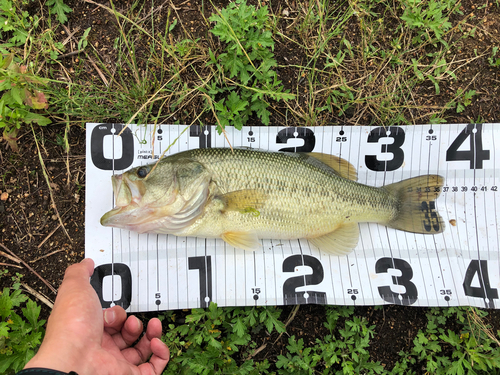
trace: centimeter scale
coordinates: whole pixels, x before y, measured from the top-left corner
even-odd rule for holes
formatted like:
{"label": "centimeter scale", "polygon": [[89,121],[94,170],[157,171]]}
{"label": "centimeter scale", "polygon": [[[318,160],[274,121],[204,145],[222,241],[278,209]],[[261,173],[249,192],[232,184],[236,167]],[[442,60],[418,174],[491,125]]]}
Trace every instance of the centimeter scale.
{"label": "centimeter scale", "polygon": [[[500,129],[500,124],[467,124],[373,127],[245,127],[240,131],[228,127],[226,137],[217,133],[215,126],[151,125],[95,124],[87,124],[86,239],[86,256],[95,259],[96,269],[91,280],[104,308],[118,303],[131,312],[207,307],[212,301],[221,306],[245,306],[302,304],[363,305],[396,304],[418,306],[470,306],[498,308],[500,283],[499,245],[500,181]],[[432,235],[413,234],[370,223],[360,224],[360,240],[354,251],[347,256],[340,257],[321,252],[310,246],[307,240],[262,240],[262,251],[250,252],[233,248],[221,240],[138,233],[100,226],[100,217],[114,206],[111,176],[137,166],[154,162],[163,156],[194,148],[229,147],[229,143],[234,147],[242,146],[276,151],[329,153],[348,160],[358,170],[358,181],[366,185],[380,186],[423,174],[440,174],[446,180],[435,205],[422,207],[431,225],[436,211],[443,217],[446,227],[443,233]]]}

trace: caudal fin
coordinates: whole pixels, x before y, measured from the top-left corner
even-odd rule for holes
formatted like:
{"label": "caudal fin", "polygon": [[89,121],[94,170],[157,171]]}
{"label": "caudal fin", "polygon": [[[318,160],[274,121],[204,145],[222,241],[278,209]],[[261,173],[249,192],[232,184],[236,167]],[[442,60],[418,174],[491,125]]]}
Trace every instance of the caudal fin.
{"label": "caudal fin", "polygon": [[386,225],[396,229],[410,232],[426,234],[434,234],[444,232],[444,224],[443,220],[436,209],[435,199],[439,197],[444,181],[444,177],[437,175],[424,175],[404,180],[393,184],[384,186],[384,188],[396,196],[400,203],[399,214]]}

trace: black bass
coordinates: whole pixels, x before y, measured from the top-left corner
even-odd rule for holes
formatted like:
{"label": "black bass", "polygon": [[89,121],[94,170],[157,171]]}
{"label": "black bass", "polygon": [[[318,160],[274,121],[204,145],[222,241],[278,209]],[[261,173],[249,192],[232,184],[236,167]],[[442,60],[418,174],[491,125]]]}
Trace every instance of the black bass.
{"label": "black bass", "polygon": [[232,246],[247,250],[262,249],[260,239],[306,239],[320,250],[338,255],[347,255],[358,244],[360,222],[373,222],[404,231],[434,235],[444,230],[443,220],[435,210],[434,200],[439,196],[444,180],[440,175],[425,175],[412,178],[378,188],[357,183],[356,169],[345,160],[331,155],[315,153],[301,154],[245,149],[212,148],[190,150],[163,158],[157,163],[134,168],[112,178],[116,207],[101,218],[101,225],[121,228],[141,233],[155,233],[208,238],[221,238]]}

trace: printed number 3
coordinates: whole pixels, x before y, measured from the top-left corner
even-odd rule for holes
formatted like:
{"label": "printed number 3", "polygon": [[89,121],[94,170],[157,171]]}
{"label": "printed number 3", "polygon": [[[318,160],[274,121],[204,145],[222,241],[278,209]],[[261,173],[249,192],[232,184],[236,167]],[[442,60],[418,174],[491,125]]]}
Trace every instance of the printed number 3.
{"label": "printed number 3", "polygon": [[390,286],[382,286],[378,288],[380,296],[387,302],[403,305],[411,305],[417,301],[418,297],[418,292],[414,283],[410,281],[413,276],[413,272],[409,263],[401,259],[384,257],[377,260],[375,267],[377,273],[386,273],[390,269],[398,269],[403,274],[400,276],[392,276],[393,285],[403,286],[406,290],[405,293],[400,293],[394,292]]}
{"label": "printed number 3", "polygon": [[405,140],[405,133],[403,129],[399,127],[392,126],[387,129],[380,127],[373,129],[368,136],[367,143],[378,143],[381,138],[390,137],[394,139],[393,144],[381,144],[381,153],[393,153],[393,160],[378,160],[376,155],[365,155],[365,163],[368,168],[373,171],[393,171],[401,167],[404,161],[404,152],[401,148]]}

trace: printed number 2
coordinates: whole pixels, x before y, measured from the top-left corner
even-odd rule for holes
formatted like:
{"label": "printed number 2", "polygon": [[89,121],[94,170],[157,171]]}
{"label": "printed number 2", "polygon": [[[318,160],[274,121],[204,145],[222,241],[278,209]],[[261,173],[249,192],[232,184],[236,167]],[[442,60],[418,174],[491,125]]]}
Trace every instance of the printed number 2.
{"label": "printed number 2", "polygon": [[288,147],[282,148],[278,151],[289,152],[312,152],[315,146],[316,140],[315,136],[312,130],[308,128],[297,127],[293,128],[286,128],[279,131],[276,137],[276,144],[286,144],[288,139],[292,139],[295,138],[294,133],[297,133],[297,138],[304,140],[304,145],[299,147]]}
{"label": "printed number 2", "polygon": [[403,305],[411,305],[417,301],[418,297],[418,292],[414,283],[410,281],[413,276],[413,271],[409,263],[402,259],[385,257],[377,260],[375,267],[376,273],[386,273],[390,269],[398,269],[403,274],[400,276],[392,276],[393,285],[403,286],[406,290],[405,293],[400,293],[394,292],[390,286],[382,286],[378,288],[380,296],[387,302]]}
{"label": "printed number 2", "polygon": [[390,137],[394,139],[393,144],[381,144],[381,153],[392,153],[393,156],[392,160],[378,160],[376,155],[365,155],[365,163],[368,168],[373,171],[393,171],[401,167],[404,161],[404,152],[401,148],[405,140],[405,133],[403,129],[399,127],[392,126],[387,129],[391,133],[387,134],[386,128],[379,127],[372,130],[368,136],[367,143],[378,143],[381,138]]}
{"label": "printed number 2", "polygon": [[303,276],[297,276],[289,278],[283,284],[284,305],[295,304],[308,304],[306,303],[326,304],[326,293],[314,291],[296,292],[296,288],[306,286],[311,286],[320,284],[323,280],[324,276],[324,271],[321,262],[317,259],[311,256],[305,255],[292,255],[285,259],[282,265],[283,272],[294,272],[296,266],[308,266],[312,268],[313,272],[312,274]]}

